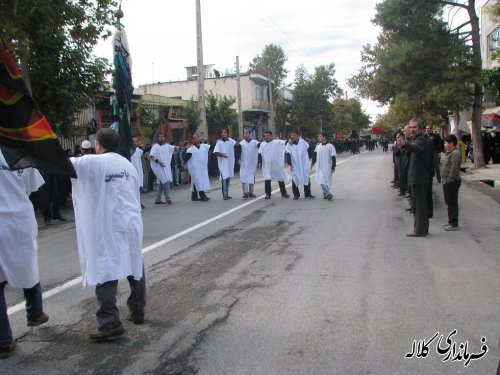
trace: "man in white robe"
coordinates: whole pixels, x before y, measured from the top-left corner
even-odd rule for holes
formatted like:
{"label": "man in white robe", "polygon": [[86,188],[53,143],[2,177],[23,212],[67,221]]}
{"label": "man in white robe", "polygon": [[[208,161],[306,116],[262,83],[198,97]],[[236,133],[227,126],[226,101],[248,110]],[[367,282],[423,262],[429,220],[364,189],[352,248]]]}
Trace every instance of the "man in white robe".
{"label": "man in white robe", "polygon": [[283,198],[289,198],[284,181],[286,173],[284,168],[285,162],[285,153],[286,141],[282,140],[274,139],[271,131],[265,131],[264,137],[265,141],[260,143],[259,153],[262,158],[262,171],[265,182],[265,199],[270,199],[271,195],[271,181],[278,181],[281,194]]}
{"label": "man in white robe", "polygon": [[316,163],[317,161],[316,172],[316,182],[321,185],[324,199],[331,201],[334,198],[331,192],[332,184],[332,174],[334,173],[336,166],[336,150],[334,146],[327,141],[327,136],[326,132],[321,132],[318,136],[318,142],[313,155],[311,166],[311,171]]}
{"label": "man in white robe", "polygon": [[28,326],[36,326],[48,322],[49,316],[43,312],[42,293],[39,278],[37,250],[37,240],[38,228],[33,206],[29,199],[29,195],[43,185],[44,181],[41,175],[36,169],[30,168],[18,170],[11,170],[6,161],[0,148],[0,286],[0,359],[8,358],[15,345],[8,317],[4,290],[6,285],[22,288],[26,301],[27,322]]}
{"label": "man in white robe", "polygon": [[[161,132],[158,136],[158,143],[154,144],[150,152],[150,164],[154,174],[156,175],[158,182],[158,186],[155,200],[155,204],[172,204],[170,196],[170,184],[172,180],[171,160],[175,147],[165,142],[165,137]],[[162,192],[164,193],[166,202],[161,201]]]}
{"label": "man in white robe", "polygon": [[214,149],[213,153],[217,158],[218,166],[220,174],[221,185],[222,195],[224,200],[231,199],[233,198],[229,194],[229,189],[230,179],[234,177],[235,154],[234,149],[236,142],[232,139],[228,137],[228,129],[224,128],[221,133],[221,139],[217,141]]}
{"label": "man in white robe", "polygon": [[200,143],[199,134],[195,133],[192,138],[192,145],[187,149],[185,157],[185,162],[191,177],[191,188],[192,194],[191,201],[207,201],[211,198],[206,196],[205,192],[210,190],[210,185],[208,173],[208,158],[210,146],[204,143]]}
{"label": "man in white robe", "polygon": [[[139,142],[137,137],[132,137],[132,143],[134,147],[130,153],[130,161],[134,167],[137,172],[137,177],[139,177],[139,192],[142,192],[142,186],[144,183],[144,171],[142,167],[142,157],[143,151],[139,146]],[[144,206],[141,202],[141,208],[144,208]]]}
{"label": "man in white robe", "polygon": [[73,200],[76,224],[78,249],[83,280],[83,285],[94,285],[98,304],[97,316],[98,332],[89,335],[92,340],[101,340],[122,335],[124,331],[116,304],[117,285],[119,279],[127,278],[132,291],[126,303],[130,312],[130,318],[136,324],[143,324],[146,299],[144,268],[142,251],[143,228],[139,192],[139,180],[136,170],[128,160],[115,152],[119,142],[119,134],[108,128],[98,130],[96,137],[96,155],[88,155],[78,158],[71,158],[78,177],[72,180],[73,188]]}
{"label": "man in white robe", "polygon": [[285,151],[288,155],[287,159],[292,172],[292,191],[294,196],[293,199],[296,200],[300,197],[299,187],[304,185],[304,192],[305,198],[314,198],[311,192],[309,173],[309,157],[308,152],[309,144],[300,137],[300,132],[294,129],[291,133],[291,142],[288,142]]}
{"label": "man in white robe", "polygon": [[258,163],[259,142],[251,138],[250,130],[244,128],[243,135],[244,139],[240,142],[241,152],[240,160],[238,162],[240,166],[240,177],[242,185],[243,195],[243,199],[252,198],[256,197],[253,193],[254,191],[255,175]]}

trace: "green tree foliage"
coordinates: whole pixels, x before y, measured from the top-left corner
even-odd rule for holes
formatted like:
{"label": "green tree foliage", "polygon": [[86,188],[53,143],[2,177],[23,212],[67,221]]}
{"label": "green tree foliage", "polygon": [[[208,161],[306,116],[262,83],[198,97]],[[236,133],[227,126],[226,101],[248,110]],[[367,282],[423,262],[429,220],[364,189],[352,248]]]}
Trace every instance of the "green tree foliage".
{"label": "green tree foliage", "polygon": [[496,67],[491,69],[486,69],[481,72],[481,81],[484,86],[495,96],[496,100],[500,99],[500,68]]}
{"label": "green tree foliage", "polygon": [[332,106],[329,100],[334,96],[342,93],[335,78],[335,67],[332,62],[328,65],[322,65],[315,68],[314,74],[309,74],[303,66],[298,67],[296,71],[295,85],[291,105],[291,120],[292,126],[300,129],[306,135],[310,135],[314,136],[320,128],[326,129],[331,127],[333,116]]}
{"label": "green tree foliage", "polygon": [[287,60],[287,58],[283,50],[279,45],[270,44],[265,46],[262,55],[257,55],[249,64],[249,73],[258,73],[271,78],[274,82],[274,87],[280,87],[282,84],[288,73],[284,66]]}
{"label": "green tree foliage", "polygon": [[187,102],[187,103],[185,107],[185,111],[187,118],[187,125],[188,129],[191,133],[195,133],[197,130],[199,126],[200,122],[200,114],[197,102],[195,101],[193,97]]}
{"label": "green tree foliage", "polygon": [[222,96],[219,94],[215,94],[210,90],[206,95],[206,111],[207,127],[210,129],[216,129],[218,130],[225,127],[230,127],[235,119],[237,118],[237,114],[235,110],[230,107],[237,101],[234,97],[230,96]]}
{"label": "green tree foliage", "polygon": [[140,118],[141,130],[141,136],[146,139],[151,140],[153,136],[158,130],[159,125],[167,121],[165,116],[167,109],[167,107],[155,104],[142,102],[138,104],[136,110]]}
{"label": "green tree foliage", "polygon": [[[473,107],[473,128],[474,148],[481,148],[479,135],[481,111],[482,93],[479,79],[481,66],[478,19],[475,10],[475,1],[413,0],[386,0],[377,5],[377,13],[374,22],[381,27],[382,31],[375,46],[365,46],[361,57],[365,64],[358,74],[349,80],[349,85],[357,90],[360,95],[384,103],[396,104],[397,100],[404,98],[406,106],[420,117],[426,116],[444,118],[450,110],[455,113]],[[442,17],[445,5],[468,11],[469,21],[452,30]],[[485,165],[480,152],[476,159],[476,166]],[[470,25],[470,31],[462,31],[466,25]]]}
{"label": "green tree foliage", "polygon": [[330,130],[336,132],[341,131],[346,134],[354,130],[358,132],[367,128],[370,123],[370,117],[363,111],[360,100],[357,98],[352,98],[346,99],[338,97],[333,100],[332,107],[333,111],[332,122],[322,130]]}
{"label": "green tree foliage", "polygon": [[70,131],[69,124],[73,122],[77,114],[94,99],[96,95],[106,89],[106,77],[111,69],[106,59],[92,57],[92,50],[101,37],[109,36],[106,26],[111,25],[113,20],[113,12],[116,8],[116,2],[111,0],[54,1],[50,0],[5,0],[0,3],[0,30],[2,37],[18,58],[25,78],[32,89],[33,96],[53,126],[61,133],[66,134]]}

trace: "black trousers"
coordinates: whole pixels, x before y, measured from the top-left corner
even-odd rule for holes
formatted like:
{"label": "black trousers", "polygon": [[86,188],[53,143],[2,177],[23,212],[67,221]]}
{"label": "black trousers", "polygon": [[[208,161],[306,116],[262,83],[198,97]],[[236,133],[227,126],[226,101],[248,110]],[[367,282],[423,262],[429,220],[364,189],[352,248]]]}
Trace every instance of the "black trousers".
{"label": "black trousers", "polygon": [[[271,180],[265,180],[265,194],[267,195],[271,195]],[[279,186],[282,196],[286,195],[287,193],[284,181],[278,181]]]}
{"label": "black trousers", "polygon": [[433,216],[433,200],[432,189],[433,177],[430,177],[427,187],[427,200],[428,214],[429,218],[432,218]]}
{"label": "black trousers", "polygon": [[427,235],[429,227],[429,213],[427,199],[428,184],[417,184],[412,186],[412,198],[414,209],[414,233],[421,235]]}
{"label": "black trousers", "polygon": [[[300,194],[299,189],[295,183],[295,182],[292,181],[292,191],[294,196],[296,197],[300,197]],[[304,194],[307,198],[307,196],[311,196],[311,189],[310,180],[307,185],[304,185]]]}
{"label": "black trousers", "polygon": [[461,181],[456,181],[452,182],[448,182],[443,185],[444,200],[447,205],[448,215],[448,224],[454,227],[458,226],[458,215],[459,211],[458,202],[458,195],[459,189],[461,185]]}
{"label": "black trousers", "polygon": [[[120,326],[122,324],[119,316],[119,310],[116,304],[116,299],[118,280],[113,280],[100,284],[98,284],[95,289],[98,304],[98,308],[96,315],[99,331],[113,329]],[[144,318],[144,310],[146,303],[146,280],[143,268],[143,275],[140,280],[136,280],[131,276],[127,277],[130,287],[131,292],[127,301],[127,305],[129,309],[132,319]]]}

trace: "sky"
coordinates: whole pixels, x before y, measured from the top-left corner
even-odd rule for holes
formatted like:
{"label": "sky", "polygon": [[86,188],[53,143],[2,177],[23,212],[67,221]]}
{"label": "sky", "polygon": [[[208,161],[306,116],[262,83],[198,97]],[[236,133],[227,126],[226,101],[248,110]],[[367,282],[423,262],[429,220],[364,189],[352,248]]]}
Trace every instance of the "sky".
{"label": "sky", "polygon": [[[245,72],[255,55],[261,55],[266,45],[273,44],[281,46],[288,59],[284,67],[289,71],[285,84],[293,83],[296,68],[302,63],[311,74],[316,66],[334,63],[336,68],[335,78],[348,97],[356,96],[354,91],[347,86],[347,79],[358,72],[361,66],[361,50],[365,44],[375,44],[380,30],[371,21],[376,14],[375,5],[382,0],[311,0],[305,1],[283,0],[200,0],[203,48],[203,61],[205,65],[213,64],[220,72],[235,71],[236,55],[240,58],[240,71]],[[196,0],[122,0],[122,8],[124,15],[122,22],[126,31],[133,62],[132,73],[134,87],[147,83],[186,80],[185,67],[197,65],[196,44]],[[378,113],[383,114],[388,110],[375,102],[362,99],[363,110],[374,120]],[[109,39],[100,43],[95,50],[96,56],[105,57],[112,61],[112,47]]]}

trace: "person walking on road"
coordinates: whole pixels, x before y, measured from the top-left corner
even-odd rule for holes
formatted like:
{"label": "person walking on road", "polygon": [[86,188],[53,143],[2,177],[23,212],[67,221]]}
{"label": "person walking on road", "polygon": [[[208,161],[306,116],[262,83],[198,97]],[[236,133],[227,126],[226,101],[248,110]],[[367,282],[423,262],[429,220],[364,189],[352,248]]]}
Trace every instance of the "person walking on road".
{"label": "person walking on road", "polygon": [[208,163],[210,146],[205,143],[200,143],[199,133],[194,133],[192,139],[192,145],[187,149],[185,157],[185,162],[191,177],[191,188],[192,194],[191,201],[208,201],[210,198],[206,196],[205,191],[210,191],[210,183],[208,173]]}
{"label": "person walking on road", "polygon": [[43,311],[42,294],[39,276],[37,250],[37,240],[38,228],[33,206],[29,198],[30,193],[36,191],[45,183],[39,171],[31,167],[17,170],[11,170],[0,149],[0,221],[0,227],[0,359],[8,358],[15,347],[16,342],[13,338],[7,311],[7,306],[4,292],[6,285],[23,288],[24,296],[26,300],[27,326],[36,326],[46,323],[50,317]]}
{"label": "person walking on road", "polygon": [[216,142],[213,153],[217,158],[219,172],[220,172],[221,187],[223,199],[225,200],[232,199],[229,195],[229,189],[230,179],[234,177],[235,158],[235,154],[234,150],[236,142],[232,139],[228,137],[228,129],[224,128],[221,133],[221,139]]}
{"label": "person walking on road", "polygon": [[240,177],[242,185],[243,195],[243,199],[251,198],[255,198],[254,191],[255,176],[258,163],[259,142],[251,138],[250,130],[246,129],[243,132],[243,139],[240,143],[241,149],[241,156],[237,163],[240,165]]}
{"label": "person walking on road", "polygon": [[96,155],[88,155],[78,158],[71,158],[78,177],[72,181],[78,249],[83,280],[83,285],[94,285],[98,304],[96,315],[99,330],[89,336],[92,340],[97,341],[124,335],[124,330],[116,303],[117,288],[119,279],[127,278],[131,291],[127,303],[131,320],[136,324],[142,324],[144,320],[144,311],[146,303],[146,284],[142,251],[143,227],[139,192],[140,180],[135,169],[131,163],[116,152],[119,141],[119,134],[107,127],[98,131],[96,135]]}
{"label": "person walking on road", "polygon": [[399,146],[406,149],[409,154],[409,161],[407,174],[408,184],[411,187],[414,211],[414,227],[412,232],[407,234],[408,237],[422,237],[428,235],[429,223],[429,211],[427,201],[427,193],[429,180],[428,157],[426,143],[428,142],[422,133],[424,128],[420,120],[415,118],[408,122],[412,133],[413,143],[403,138],[398,139]]}
{"label": "person walking on road", "polygon": [[316,176],[316,181],[321,185],[323,192],[323,198],[330,201],[334,198],[331,192],[332,184],[332,174],[334,173],[336,166],[336,150],[334,146],[327,141],[327,136],[326,132],[321,132],[318,136],[318,144],[317,144],[312,157],[311,171],[317,161]]}
{"label": "person walking on road", "polygon": [[[158,143],[154,144],[150,152],[150,161],[151,167],[158,181],[158,186],[155,200],[155,204],[172,204],[170,196],[170,184],[172,180],[171,160],[175,147],[165,142],[164,134],[160,133],[158,136]],[[165,202],[161,201],[162,191],[165,196]]]}
{"label": "person walking on road", "polygon": [[285,171],[284,167],[285,161],[285,153],[286,141],[282,140],[274,139],[271,131],[265,131],[264,137],[265,141],[261,142],[259,152],[262,158],[262,171],[265,182],[265,199],[271,199],[271,181],[278,181],[281,194],[283,198],[289,198],[289,194],[287,193],[284,181],[285,177]]}
{"label": "person walking on road", "polygon": [[293,199],[296,200],[300,197],[299,187],[304,185],[304,194],[305,198],[315,198],[311,193],[311,188],[309,174],[309,157],[308,152],[309,144],[303,139],[302,139],[298,130],[293,130],[291,133],[291,141],[286,146],[285,151],[287,155],[288,164],[290,165],[292,173],[292,183]]}
{"label": "person walking on road", "polygon": [[458,202],[458,194],[461,183],[460,171],[461,161],[461,156],[459,151],[457,148],[457,139],[455,135],[452,134],[445,137],[444,144],[446,155],[444,159],[441,174],[443,186],[444,199],[447,206],[448,216],[448,223],[442,226],[447,231],[454,231],[459,229],[458,222],[458,215],[459,211]]}

